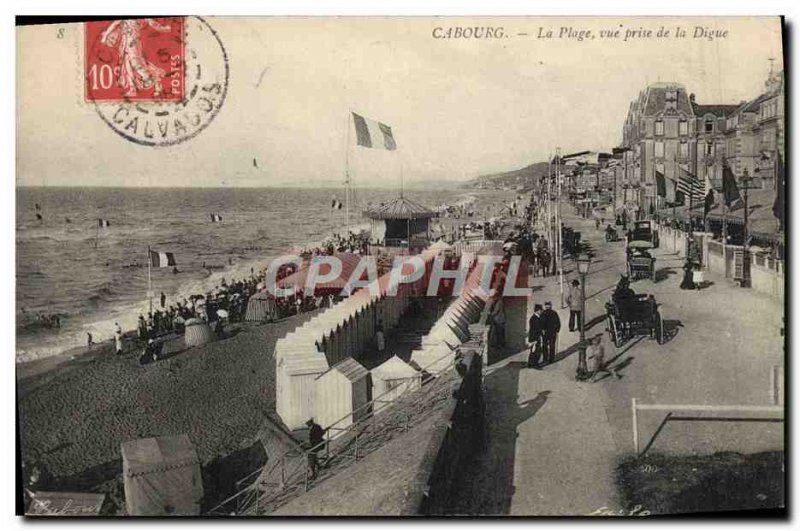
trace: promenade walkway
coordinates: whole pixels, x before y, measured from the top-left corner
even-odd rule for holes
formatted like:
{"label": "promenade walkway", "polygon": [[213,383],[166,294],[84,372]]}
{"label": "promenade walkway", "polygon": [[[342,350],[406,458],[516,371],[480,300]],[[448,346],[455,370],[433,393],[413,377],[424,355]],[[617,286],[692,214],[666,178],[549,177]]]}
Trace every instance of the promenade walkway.
{"label": "promenade walkway", "polygon": [[[562,309],[558,277],[532,278],[528,309],[551,300],[563,323],[556,362],[542,370],[526,369],[527,352],[520,352],[490,367],[485,381],[487,396],[487,448],[464,474],[453,512],[463,514],[526,515],[586,515],[604,507],[613,512],[625,511],[615,486],[615,470],[620,460],[633,454],[630,399],[651,403],[731,405],[771,405],[769,374],[774,366],[783,364],[781,328],[782,304],[759,293],[736,287],[729,280],[706,274],[712,286],[700,291],[679,290],[682,261],[657,249],[657,282],[637,281],[634,290],[654,294],[662,309],[669,338],[663,346],[648,338],[637,338],[616,349],[604,334],[606,356],[621,378],[605,377],[593,383],[576,381],[578,333],[567,330],[568,309]],[[706,454],[724,450],[753,452],[783,448],[783,425],[778,423],[725,422],[671,422],[651,441],[663,416],[656,413],[640,416],[642,445],[652,443],[649,452],[681,454]],[[606,243],[592,221],[571,215],[572,208],[564,205],[565,223],[580,231],[595,253],[587,283],[587,337],[604,332],[603,307],[625,267],[624,242]],[[572,263],[564,263],[565,285],[576,277]]]}

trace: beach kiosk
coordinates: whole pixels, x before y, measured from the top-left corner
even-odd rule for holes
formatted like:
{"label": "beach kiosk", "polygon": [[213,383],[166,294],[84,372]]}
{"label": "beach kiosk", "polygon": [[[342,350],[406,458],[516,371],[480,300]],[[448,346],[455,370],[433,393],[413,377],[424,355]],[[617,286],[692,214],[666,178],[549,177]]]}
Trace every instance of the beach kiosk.
{"label": "beach kiosk", "polygon": [[421,388],[421,382],[422,374],[396,355],[380,365],[372,369],[372,395],[375,402],[374,409],[376,413],[389,405],[407,391],[411,391]]}
{"label": "beach kiosk", "polygon": [[123,476],[127,513],[132,516],[199,516],[203,490],[199,458],[188,436],[184,435],[139,439],[121,443],[121,450],[123,465]]}
{"label": "beach kiosk", "polygon": [[438,214],[420,204],[405,198],[401,195],[400,197],[367,210],[364,215],[372,220],[373,227],[372,234],[378,234],[374,226],[376,222],[383,221],[385,225],[384,242],[385,247],[404,247],[417,249],[427,247],[430,242],[431,235],[430,226],[430,220]]}
{"label": "beach kiosk", "polygon": [[337,422],[335,428],[329,434],[330,438],[335,438],[343,433],[341,430],[346,428],[369,412],[361,408],[369,402],[371,388],[368,370],[352,358],[346,358],[332,367],[326,372],[318,377],[316,381],[316,408],[314,419],[321,426],[328,427]]}

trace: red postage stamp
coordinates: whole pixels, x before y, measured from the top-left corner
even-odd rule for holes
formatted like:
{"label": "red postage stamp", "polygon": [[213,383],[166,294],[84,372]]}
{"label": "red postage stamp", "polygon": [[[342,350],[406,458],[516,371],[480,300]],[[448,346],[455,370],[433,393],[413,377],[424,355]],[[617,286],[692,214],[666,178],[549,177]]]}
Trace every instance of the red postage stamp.
{"label": "red postage stamp", "polygon": [[105,102],[128,101],[167,101],[174,102],[183,100],[185,95],[185,61],[184,20],[182,16],[85,22],[85,96],[87,101]]}

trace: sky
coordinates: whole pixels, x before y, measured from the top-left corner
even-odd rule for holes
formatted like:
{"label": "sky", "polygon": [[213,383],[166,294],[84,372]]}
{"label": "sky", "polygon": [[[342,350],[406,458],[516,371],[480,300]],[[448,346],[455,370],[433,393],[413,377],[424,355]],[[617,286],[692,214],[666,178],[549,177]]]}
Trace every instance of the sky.
{"label": "sky", "polygon": [[[341,186],[347,159],[354,186],[396,187],[402,177],[409,186],[442,181],[462,181],[482,174],[512,170],[547,158],[559,145],[564,153],[585,150],[609,151],[621,142],[622,126],[630,103],[649,82],[672,81],[684,84],[700,103],[736,103],[759,95],[773,57],[776,70],[783,67],[779,18],[481,18],[279,18],[213,17],[206,19],[218,33],[230,60],[230,85],[225,103],[213,122],[195,138],[175,146],[158,148],[137,145],[116,135],[83,100],[83,35],[81,25],[64,25],[61,39],[53,26],[17,28],[17,185],[41,186]],[[398,150],[389,152],[346,145],[349,110],[392,126]],[[434,39],[434,28],[503,27],[504,39]],[[599,30],[644,29],[656,34],[661,26],[674,32],[676,25],[688,30],[687,38],[600,39]],[[696,26],[729,32],[723,39],[692,38]],[[561,28],[593,31],[596,39],[557,38]],[[554,31],[553,39],[536,38],[540,28]]]}

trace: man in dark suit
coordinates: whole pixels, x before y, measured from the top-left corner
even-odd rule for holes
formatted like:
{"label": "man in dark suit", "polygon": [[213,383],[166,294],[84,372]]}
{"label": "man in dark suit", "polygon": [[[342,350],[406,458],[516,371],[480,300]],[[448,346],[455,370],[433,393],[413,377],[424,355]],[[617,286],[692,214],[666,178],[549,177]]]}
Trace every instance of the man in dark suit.
{"label": "man in dark suit", "polygon": [[529,321],[528,340],[530,344],[530,351],[528,359],[528,368],[538,368],[540,359],[542,355],[543,349],[542,341],[543,341],[543,325],[541,316],[543,309],[541,305],[537,304],[534,307],[534,312]]}
{"label": "man in dark suit", "polygon": [[544,306],[544,310],[541,315],[541,319],[543,332],[543,338],[544,360],[546,364],[550,364],[555,361],[556,349],[556,342],[561,325],[559,316],[552,308],[551,302],[547,301]]}

